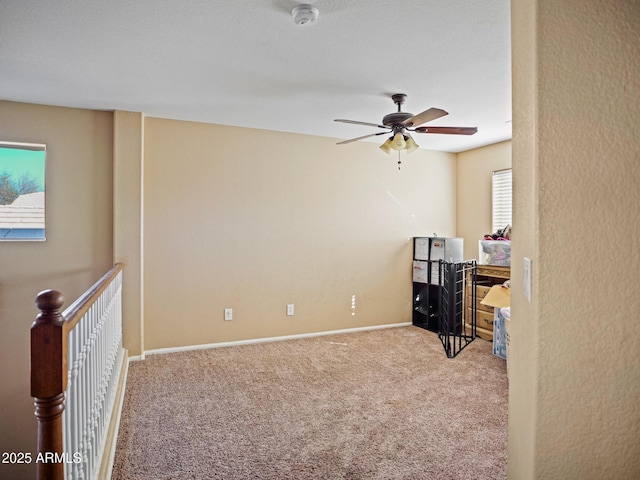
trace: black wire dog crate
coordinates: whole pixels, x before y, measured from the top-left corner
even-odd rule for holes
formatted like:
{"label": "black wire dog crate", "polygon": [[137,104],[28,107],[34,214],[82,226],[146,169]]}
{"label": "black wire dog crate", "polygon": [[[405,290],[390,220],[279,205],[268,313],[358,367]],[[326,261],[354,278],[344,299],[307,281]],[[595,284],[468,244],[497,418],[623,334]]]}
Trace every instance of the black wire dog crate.
{"label": "black wire dog crate", "polygon": [[472,308],[476,302],[476,270],[477,266],[475,260],[457,263],[439,260],[439,270],[440,290],[438,311],[439,315],[439,325],[438,334],[448,358],[453,358],[465,347],[476,338],[476,309]]}

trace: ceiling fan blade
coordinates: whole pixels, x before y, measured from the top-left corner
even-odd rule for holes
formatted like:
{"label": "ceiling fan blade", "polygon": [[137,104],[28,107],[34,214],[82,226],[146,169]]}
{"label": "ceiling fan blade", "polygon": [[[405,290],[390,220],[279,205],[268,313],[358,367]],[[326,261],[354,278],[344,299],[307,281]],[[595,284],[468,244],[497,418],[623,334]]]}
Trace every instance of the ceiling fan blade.
{"label": "ceiling fan blade", "polygon": [[402,122],[402,125],[407,126],[418,126],[446,115],[449,113],[441,109],[435,108],[431,108],[421,113],[409,118]]}
{"label": "ceiling fan blade", "polygon": [[390,134],[391,132],[392,131],[388,131],[386,132],[380,132],[366,135],[351,139],[343,141],[337,143],[337,145],[345,144],[357,141],[363,139],[375,136],[386,134]]}
{"label": "ceiling fan blade", "polygon": [[443,127],[436,126],[432,127],[419,127],[413,130],[417,133],[445,134],[470,135],[474,135],[477,131],[477,127]]}
{"label": "ceiling fan blade", "polygon": [[387,126],[373,123],[357,121],[344,119],[336,119],[333,121],[338,122],[347,123],[361,125],[370,126],[388,129],[389,127]]}

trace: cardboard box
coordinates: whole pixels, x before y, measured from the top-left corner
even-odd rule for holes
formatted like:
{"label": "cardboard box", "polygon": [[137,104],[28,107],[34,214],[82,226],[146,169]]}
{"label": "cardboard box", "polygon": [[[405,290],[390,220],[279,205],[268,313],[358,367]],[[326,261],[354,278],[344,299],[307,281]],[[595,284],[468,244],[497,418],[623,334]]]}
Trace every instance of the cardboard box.
{"label": "cardboard box", "polygon": [[507,345],[508,334],[507,330],[508,322],[501,313],[501,309],[510,306],[510,289],[499,285],[494,285],[480,303],[494,308],[493,341],[493,354],[507,360]]}
{"label": "cardboard box", "polygon": [[501,285],[494,285],[485,296],[480,303],[487,306],[495,308],[501,308],[505,307],[510,306],[510,289]]}

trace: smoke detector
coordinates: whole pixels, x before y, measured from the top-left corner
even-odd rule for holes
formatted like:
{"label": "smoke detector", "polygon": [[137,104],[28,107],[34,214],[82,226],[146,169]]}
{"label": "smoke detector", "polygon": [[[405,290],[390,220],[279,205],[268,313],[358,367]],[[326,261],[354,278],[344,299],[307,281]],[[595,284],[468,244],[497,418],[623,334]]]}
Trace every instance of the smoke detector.
{"label": "smoke detector", "polygon": [[307,4],[300,4],[292,9],[292,14],[295,24],[303,26],[307,25],[311,25],[316,22],[319,14],[319,10],[315,7],[311,5]]}

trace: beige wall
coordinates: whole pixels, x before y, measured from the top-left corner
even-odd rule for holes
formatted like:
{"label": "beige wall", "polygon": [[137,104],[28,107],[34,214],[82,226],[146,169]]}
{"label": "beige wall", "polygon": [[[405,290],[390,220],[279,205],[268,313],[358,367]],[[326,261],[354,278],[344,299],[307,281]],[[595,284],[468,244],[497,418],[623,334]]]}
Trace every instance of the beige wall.
{"label": "beige wall", "polygon": [[[46,143],[46,242],[0,242],[0,311],[2,330],[0,337],[0,452],[35,452],[36,423],[29,384],[30,337],[29,328],[37,313],[34,303],[37,292],[52,287],[63,292],[69,304],[112,266],[112,113],[63,108],[48,107],[0,101],[0,139],[9,142]],[[0,478],[34,478],[34,466],[14,466],[1,464]]]}
{"label": "beige wall", "polygon": [[492,172],[505,169],[511,168],[511,141],[507,141],[463,152],[457,154],[457,176],[456,180],[457,192],[456,225],[457,236],[464,238],[464,259],[478,259],[478,242],[485,234],[492,233]]}
{"label": "beige wall", "polygon": [[[395,157],[381,154],[376,144],[358,143],[336,147],[335,139],[158,119],[145,118],[145,268],[145,346],[146,350],[322,331],[411,321],[411,237],[436,232],[442,235],[455,235],[455,154],[420,151],[403,158],[402,170],[398,171]],[[228,323],[223,320],[223,308],[233,308],[234,319]],[[286,316],[287,303],[295,303],[295,316]],[[355,316],[352,311],[352,295],[356,298]]]}
{"label": "beige wall", "polygon": [[114,262],[123,262],[126,267],[123,272],[123,284],[125,288],[123,298],[123,344],[129,355],[138,356],[144,352],[143,339],[144,313],[143,308],[143,274],[142,267],[144,262],[143,245],[143,204],[144,114],[137,112],[115,111],[114,116],[114,154],[113,158],[114,170],[113,188],[114,192]]}
{"label": "beige wall", "polygon": [[[640,109],[640,5],[637,1],[609,0],[598,2],[537,0],[530,2],[512,2],[514,125],[513,148],[514,198],[512,322],[512,357],[510,361],[509,479],[640,479],[640,356],[638,274],[640,267],[640,215]],[[522,294],[522,259],[525,255],[533,260],[533,297],[530,304]]]}

